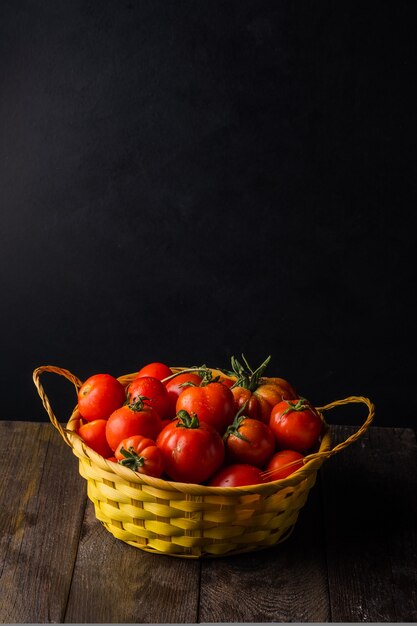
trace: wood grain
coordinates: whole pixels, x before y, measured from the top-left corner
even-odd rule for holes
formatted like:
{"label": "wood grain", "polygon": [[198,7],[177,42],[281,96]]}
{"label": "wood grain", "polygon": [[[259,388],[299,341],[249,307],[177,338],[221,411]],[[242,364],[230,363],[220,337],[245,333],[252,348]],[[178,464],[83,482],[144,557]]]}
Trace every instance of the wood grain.
{"label": "wood grain", "polygon": [[[387,429],[371,427],[365,437],[325,464],[322,479],[324,497],[327,556],[332,622],[415,622],[417,618],[417,540],[416,531],[417,509],[417,451],[414,433],[409,429]],[[352,431],[352,427],[336,427],[335,432],[338,441],[346,438]]]}
{"label": "wood grain", "polygon": [[0,527],[1,531],[0,550],[0,621],[8,623],[45,623],[62,621],[71,581],[86,498],[81,478],[78,473],[78,461],[50,424],[39,424],[23,422],[0,422],[0,456],[2,460],[2,480],[0,486]]}
{"label": "wood grain", "polygon": [[[114,538],[96,519],[92,504],[86,500],[86,483],[78,474],[78,461],[50,424],[19,422],[0,422],[0,453],[2,461],[2,480],[0,484],[0,623],[112,623],[339,622],[417,622],[417,446],[414,432],[409,429],[371,427],[365,437],[325,463],[290,538],[272,549],[237,556],[197,561],[145,553]],[[333,427],[335,441],[343,440],[354,431],[353,427]]]}
{"label": "wood grain", "polygon": [[207,560],[202,563],[202,568],[199,619],[202,622],[317,622],[327,622],[330,613],[327,580],[327,576],[322,533],[322,515],[319,489],[317,483],[310,493],[307,502],[301,511],[293,534],[284,542],[271,549],[214,560]]}
{"label": "wood grain", "polygon": [[195,623],[197,619],[200,563],[197,561],[147,553],[114,538],[95,517],[93,504],[88,501],[82,532],[73,580],[64,622],[99,623]]}

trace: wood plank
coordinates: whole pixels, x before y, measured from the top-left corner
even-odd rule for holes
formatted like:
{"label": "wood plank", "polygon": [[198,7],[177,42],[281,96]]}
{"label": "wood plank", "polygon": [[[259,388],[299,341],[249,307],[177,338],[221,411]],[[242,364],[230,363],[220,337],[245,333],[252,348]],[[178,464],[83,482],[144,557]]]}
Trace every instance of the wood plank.
{"label": "wood plank", "polygon": [[4,623],[39,623],[62,622],[71,581],[86,498],[82,480],[78,473],[78,461],[51,425],[22,422],[4,422],[0,423],[0,455],[2,459],[2,478],[0,489],[0,620]]}
{"label": "wood plank", "polygon": [[95,517],[93,504],[88,500],[70,596],[65,619],[65,623],[195,623],[197,619],[200,565],[199,561],[147,553],[131,546],[113,537]]}
{"label": "wood plank", "polygon": [[250,622],[254,623],[269,622],[327,622],[330,615],[326,566],[322,533],[322,512],[318,481],[309,494],[308,500],[301,511],[292,535],[284,542],[271,549],[250,553],[203,561],[202,567],[199,622]]}
{"label": "wood plank", "polygon": [[[327,462],[323,467],[322,480],[324,496],[327,554],[332,622],[415,622],[417,618],[417,545],[416,527],[417,513],[417,448],[414,432],[409,429],[371,427],[363,438]],[[336,427],[335,432],[337,441],[344,440],[354,430],[350,427]]]}

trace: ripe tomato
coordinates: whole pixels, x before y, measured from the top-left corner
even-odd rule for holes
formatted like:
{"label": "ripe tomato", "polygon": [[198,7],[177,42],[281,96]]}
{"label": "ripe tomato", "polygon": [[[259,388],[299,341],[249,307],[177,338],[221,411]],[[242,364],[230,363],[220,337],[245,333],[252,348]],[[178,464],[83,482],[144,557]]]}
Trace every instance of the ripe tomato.
{"label": "ripe tomato", "polygon": [[173,372],[168,366],[162,363],[158,362],[155,362],[148,364],[141,368],[137,374],[137,377],[148,376],[158,379],[162,381],[165,378],[172,376]]}
{"label": "ripe tomato", "polygon": [[259,484],[266,482],[263,477],[262,472],[260,469],[254,466],[246,464],[234,464],[223,467],[219,470],[208,483],[209,486],[228,487],[235,487],[255,484]]}
{"label": "ripe tomato", "polygon": [[119,444],[115,452],[115,456],[120,464],[128,467],[137,472],[159,478],[164,470],[164,463],[162,451],[156,445],[155,441],[140,435],[136,435],[122,440]]}
{"label": "ripe tomato", "polygon": [[181,386],[185,383],[190,383],[197,386],[202,382],[202,378],[196,374],[192,373],[182,373],[168,381],[165,384],[168,393],[170,404],[170,414],[175,417],[176,411],[176,403],[179,396],[187,387]]}
{"label": "ripe tomato", "polygon": [[318,441],[323,430],[324,424],[317,410],[303,397],[295,401],[282,401],[275,405],[272,410],[269,424],[275,436],[278,446],[282,449],[288,449],[300,452],[305,452],[312,448]]}
{"label": "ripe tomato", "polygon": [[275,451],[275,438],[273,433],[269,426],[258,420],[237,414],[233,424],[227,428],[224,438],[226,451],[227,462],[253,465],[262,469]]}
{"label": "ripe tomato", "polygon": [[156,378],[149,376],[137,376],[130,384],[128,387],[128,393],[131,402],[134,402],[136,398],[141,397],[146,398],[146,403],[156,410],[162,420],[170,417],[170,404],[167,390],[164,384]]}
{"label": "ripe tomato", "polygon": [[284,399],[295,399],[298,397],[295,391],[288,381],[281,378],[270,378],[262,377],[263,372],[269,362],[269,356],[254,372],[248,365],[244,358],[247,369],[234,357],[232,357],[232,366],[237,379],[232,390],[236,412],[246,403],[245,411],[248,416],[262,421],[268,425],[270,414],[273,406]]}
{"label": "ripe tomato", "polygon": [[123,405],[126,398],[124,387],[117,379],[108,374],[97,374],[88,378],[81,386],[78,393],[78,408],[81,415],[84,420],[89,421],[100,419],[107,419],[112,412]]}
{"label": "ripe tomato", "polygon": [[220,382],[210,382],[198,387],[186,387],[179,396],[176,405],[176,412],[183,410],[188,412],[197,414],[199,420],[214,427],[222,436],[228,425],[233,421],[234,413],[234,404],[232,391],[225,385]]}
{"label": "ripe tomato", "polygon": [[96,452],[105,458],[109,457],[112,453],[106,438],[106,428],[107,420],[103,419],[97,419],[83,425],[78,429],[78,433],[88,446]]}
{"label": "ripe tomato", "polygon": [[106,430],[106,437],[110,448],[114,451],[122,440],[134,435],[140,435],[155,440],[161,429],[161,420],[157,412],[151,406],[145,406],[142,400],[138,399],[135,403],[125,405],[113,412],[107,421]]}
{"label": "ripe tomato", "polygon": [[219,382],[220,382],[230,388],[236,383],[236,380],[229,377],[221,376],[220,375]]}
{"label": "ripe tomato", "polygon": [[222,465],[224,458],[224,444],[216,429],[205,423],[199,421],[196,415],[191,416],[185,411],[179,411],[175,420],[161,431],[156,441],[158,447],[163,451],[166,473],[175,481],[191,483],[201,483],[208,479]]}
{"label": "ripe tomato", "polygon": [[[281,450],[273,455],[265,469],[264,476],[268,481],[273,481],[284,478],[290,475],[298,469],[303,466],[303,460],[304,456],[298,452],[291,450]],[[286,468],[287,465],[297,461],[299,462]]]}

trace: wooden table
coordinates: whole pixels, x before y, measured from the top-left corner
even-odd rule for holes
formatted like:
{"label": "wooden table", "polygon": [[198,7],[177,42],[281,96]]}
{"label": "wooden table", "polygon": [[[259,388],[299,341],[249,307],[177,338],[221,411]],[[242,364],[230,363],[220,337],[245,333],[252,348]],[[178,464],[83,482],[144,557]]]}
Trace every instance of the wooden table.
{"label": "wooden table", "polygon": [[[0,619],[2,623],[59,622],[82,623],[317,622],[417,622],[417,448],[414,430],[371,427],[362,439],[324,463],[290,539],[272,549],[232,557],[192,560],[148,554],[117,540],[96,520],[92,504],[86,499],[86,483],[78,473],[78,461],[50,424],[2,421],[0,425],[0,445],[3,473],[0,489],[1,540],[0,561]],[[336,440],[345,439],[354,429],[345,425],[332,428]]]}

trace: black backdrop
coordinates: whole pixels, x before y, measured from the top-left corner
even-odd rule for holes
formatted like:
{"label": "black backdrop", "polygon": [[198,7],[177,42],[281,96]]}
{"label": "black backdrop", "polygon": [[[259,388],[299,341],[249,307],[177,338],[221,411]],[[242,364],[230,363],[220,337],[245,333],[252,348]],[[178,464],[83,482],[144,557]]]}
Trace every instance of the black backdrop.
{"label": "black backdrop", "polygon": [[[353,394],[367,395],[377,404],[376,425],[414,425],[416,416],[415,376],[415,188],[415,37],[411,2],[152,0],[121,1],[5,0],[0,4],[0,88],[1,316],[3,373],[1,379],[2,419],[47,420],[30,376],[37,365],[52,364],[70,369],[82,379],[95,372],[128,373],[155,359],[174,365],[206,364],[228,367],[231,355],[244,353],[255,366],[269,354],[273,355],[268,374],[286,377],[317,405]],[[65,381],[45,374],[45,385],[58,415],[64,421],[75,401],[74,389]],[[335,421],[359,423],[364,413],[357,409],[333,416]]]}

